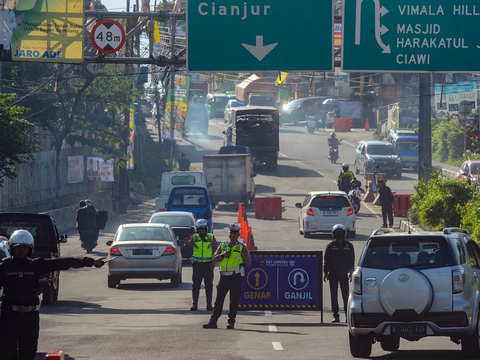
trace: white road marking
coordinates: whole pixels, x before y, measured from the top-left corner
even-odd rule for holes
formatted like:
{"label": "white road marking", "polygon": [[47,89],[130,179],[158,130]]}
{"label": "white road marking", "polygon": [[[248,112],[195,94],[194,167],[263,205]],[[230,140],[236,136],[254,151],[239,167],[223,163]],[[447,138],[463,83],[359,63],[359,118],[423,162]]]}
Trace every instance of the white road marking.
{"label": "white road marking", "polygon": [[282,157],[287,158],[289,157],[284,154],[279,152],[279,155]]}
{"label": "white road marking", "polygon": [[266,316],[271,315],[272,315],[272,311],[270,310],[265,310],[264,312]]}
{"label": "white road marking", "polygon": [[284,350],[282,345],[281,342],[272,342],[272,343],[274,350]]}
{"label": "white road marking", "polygon": [[344,143],[353,147],[356,147],[357,145],[352,144],[346,141],[342,141],[342,143]]}
{"label": "white road marking", "polygon": [[313,170],[316,172],[323,177],[324,177],[324,174],[317,170]]}
{"label": "white road marking", "polygon": [[275,333],[277,332],[277,328],[276,325],[270,324],[272,325],[268,325],[269,331],[271,333]]}
{"label": "white road marking", "polygon": [[295,161],[298,163],[305,166],[305,164],[300,161]]}

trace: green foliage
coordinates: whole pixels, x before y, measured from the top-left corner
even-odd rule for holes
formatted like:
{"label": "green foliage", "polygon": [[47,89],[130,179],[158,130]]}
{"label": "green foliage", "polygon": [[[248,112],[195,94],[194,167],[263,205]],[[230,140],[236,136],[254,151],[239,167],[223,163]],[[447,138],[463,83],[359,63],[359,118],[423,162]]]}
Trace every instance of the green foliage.
{"label": "green foliage", "polygon": [[432,150],[433,158],[441,162],[445,162],[448,160],[455,160],[462,159],[464,150],[464,129],[457,119],[454,119],[449,121],[441,122],[435,128],[432,134]]}
{"label": "green foliage", "polygon": [[432,141],[432,153],[434,158],[441,162],[445,162],[448,158],[448,146],[445,140],[447,138],[449,127],[447,122],[442,122],[437,126],[433,132]]}
{"label": "green foliage", "polygon": [[461,221],[461,216],[458,210],[469,202],[475,193],[475,189],[464,180],[457,179],[451,180],[443,176],[437,171],[428,182],[421,182],[414,186],[416,193],[412,198],[412,208],[409,215],[410,219],[427,228],[440,229],[447,227],[455,227],[460,225]]}
{"label": "green foliage", "polygon": [[28,129],[32,124],[25,120],[20,118],[27,109],[16,105],[12,105],[12,101],[16,98],[16,94],[0,94],[0,185],[3,184],[5,177],[13,179],[16,175],[16,165],[27,162],[29,158],[28,154],[33,153],[36,149],[29,145],[27,141],[29,136]]}
{"label": "green foliage", "polygon": [[464,229],[478,242],[480,242],[480,196],[477,192],[471,201],[463,206],[457,205],[457,211],[460,215],[462,219],[460,226]]}

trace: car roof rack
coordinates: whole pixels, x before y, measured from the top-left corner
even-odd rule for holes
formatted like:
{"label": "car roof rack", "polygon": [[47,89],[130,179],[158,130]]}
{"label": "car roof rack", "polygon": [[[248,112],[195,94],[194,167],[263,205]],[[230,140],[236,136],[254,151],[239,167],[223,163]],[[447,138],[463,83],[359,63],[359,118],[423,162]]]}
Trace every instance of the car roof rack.
{"label": "car roof rack", "polygon": [[389,233],[391,233],[391,231],[387,229],[381,228],[382,229],[377,229],[373,231],[372,236],[381,235]]}
{"label": "car roof rack", "polygon": [[460,233],[467,234],[468,236],[468,232],[464,229],[457,227],[452,227],[450,228],[444,228],[443,230],[443,234],[445,235],[449,235],[455,233]]}

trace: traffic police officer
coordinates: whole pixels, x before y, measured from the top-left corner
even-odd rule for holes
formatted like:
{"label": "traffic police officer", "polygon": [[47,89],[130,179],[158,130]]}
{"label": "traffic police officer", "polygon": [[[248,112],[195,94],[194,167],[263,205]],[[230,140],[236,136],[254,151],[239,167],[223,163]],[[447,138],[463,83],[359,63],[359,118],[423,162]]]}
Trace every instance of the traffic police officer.
{"label": "traffic police officer", "polygon": [[0,317],[0,360],[10,360],[17,359],[17,351],[19,360],[34,360],[37,349],[39,330],[39,298],[37,294],[38,281],[44,273],[73,268],[92,267],[90,266],[101,267],[104,263],[103,258],[96,259],[90,258],[69,258],[47,259],[41,258],[31,259],[34,242],[33,236],[27,230],[16,230],[11,236],[9,241],[12,254],[11,258],[5,258],[0,264],[0,286],[3,290]]}
{"label": "traffic police officer", "polygon": [[230,241],[222,242],[217,249],[213,258],[214,263],[220,261],[220,280],[217,287],[217,296],[213,312],[209,322],[202,326],[206,329],[217,328],[217,322],[222,313],[225,298],[228,292],[230,292],[230,304],[228,316],[228,322],[227,329],[234,329],[235,320],[237,313],[241,292],[244,273],[244,268],[251,265],[251,259],[250,254],[244,243],[238,241],[240,233],[240,226],[236,224],[229,225],[230,235]]}
{"label": "traffic police officer", "polygon": [[339,175],[339,176],[337,180],[338,190],[343,191],[348,194],[351,188],[351,182],[355,177],[352,171],[349,171],[349,166],[347,163],[343,163],[342,166],[342,171]]}
{"label": "traffic police officer", "polygon": [[196,223],[197,233],[193,235],[191,241],[186,239],[185,244],[186,248],[192,244],[193,248],[192,265],[193,269],[193,273],[192,277],[193,285],[192,291],[193,303],[190,310],[195,312],[198,308],[198,302],[201,285],[203,279],[205,286],[207,305],[206,309],[210,311],[213,310],[212,304],[213,286],[213,276],[214,263],[212,260],[214,252],[217,247],[217,242],[213,234],[207,232],[208,226],[208,222],[204,219],[199,219]]}
{"label": "traffic police officer", "polygon": [[337,224],[332,229],[332,233],[335,240],[328,244],[325,252],[324,261],[324,281],[329,280],[333,318],[332,322],[336,323],[340,321],[339,317],[338,294],[338,285],[340,284],[344,306],[345,314],[347,310],[347,304],[349,293],[349,281],[352,282],[352,275],[354,268],[354,263],[355,257],[353,244],[345,240],[347,230],[343,224]]}

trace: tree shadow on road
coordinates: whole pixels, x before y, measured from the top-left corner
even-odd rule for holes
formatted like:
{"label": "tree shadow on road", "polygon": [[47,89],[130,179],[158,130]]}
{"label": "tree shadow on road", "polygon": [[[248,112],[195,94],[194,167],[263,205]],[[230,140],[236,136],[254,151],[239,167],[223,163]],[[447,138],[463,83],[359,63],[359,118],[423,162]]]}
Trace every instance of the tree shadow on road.
{"label": "tree shadow on road", "polygon": [[277,177],[292,178],[305,178],[312,177],[319,178],[323,177],[320,174],[313,170],[308,169],[304,169],[297,167],[281,164],[283,165],[278,165],[276,170],[271,170],[260,168],[257,169],[256,172],[263,175],[273,175]]}
{"label": "tree shadow on road", "polygon": [[420,350],[404,351],[400,350],[393,353],[388,354],[379,356],[371,356],[370,359],[393,359],[416,359],[427,360],[450,359],[458,359],[462,358],[461,350]]}

